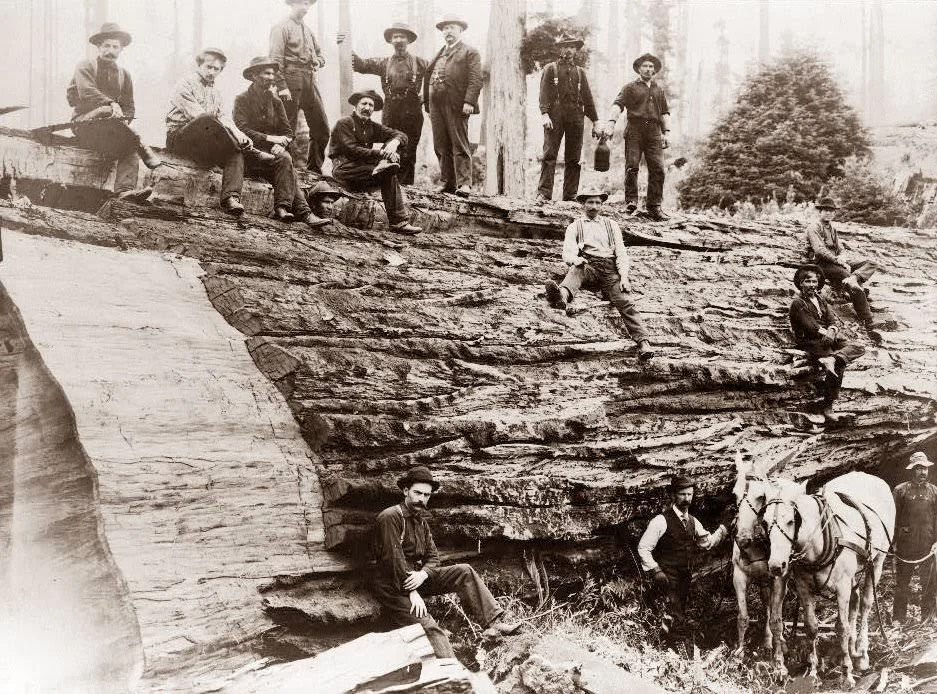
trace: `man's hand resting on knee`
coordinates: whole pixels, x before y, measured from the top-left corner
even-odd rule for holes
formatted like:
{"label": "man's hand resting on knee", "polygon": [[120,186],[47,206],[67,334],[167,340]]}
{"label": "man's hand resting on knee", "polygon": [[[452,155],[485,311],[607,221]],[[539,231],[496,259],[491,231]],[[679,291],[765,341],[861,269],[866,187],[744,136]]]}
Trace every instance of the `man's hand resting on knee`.
{"label": "man's hand resting on knee", "polygon": [[410,613],[419,618],[425,617],[428,613],[423,598],[416,590],[412,590],[409,594],[409,598],[411,603]]}
{"label": "man's hand resting on knee", "polygon": [[409,571],[407,577],[405,580],[403,586],[404,590],[413,591],[417,589],[428,579],[428,574],[424,569],[419,571]]}

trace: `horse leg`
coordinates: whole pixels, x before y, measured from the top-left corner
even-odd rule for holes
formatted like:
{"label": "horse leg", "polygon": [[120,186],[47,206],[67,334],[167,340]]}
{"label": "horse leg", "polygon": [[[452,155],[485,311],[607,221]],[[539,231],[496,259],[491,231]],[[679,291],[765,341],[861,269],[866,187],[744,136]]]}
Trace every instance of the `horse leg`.
{"label": "horse leg", "polygon": [[858,636],[857,641],[857,668],[861,671],[866,671],[869,667],[868,647],[869,643],[869,613],[874,603],[874,591],[880,580],[885,560],[884,554],[880,554],[868,569],[863,592]]}
{"label": "horse leg", "polygon": [[763,648],[770,653],[773,647],[773,637],[771,624],[772,606],[772,602],[774,598],[774,593],[771,587],[774,579],[769,579],[769,583],[761,585],[762,602],[765,607],[765,619],[763,635]]}
{"label": "horse leg", "polygon": [[[831,577],[831,581],[836,587],[836,594],[838,610],[838,626],[839,630],[843,672],[843,683],[846,688],[852,688],[855,684],[853,673],[852,659],[850,653],[850,641],[855,635],[851,634],[850,615],[850,605],[853,594],[852,583],[854,571],[837,572],[838,576]],[[834,565],[831,571],[840,565],[843,555]],[[834,578],[840,579],[834,582]]]}
{"label": "horse leg", "polygon": [[810,585],[812,576],[808,574],[795,577],[795,584],[804,615],[804,632],[809,643],[808,658],[809,669],[808,676],[814,683],[819,684],[819,679],[817,673],[818,663],[817,648],[819,628],[816,613],[816,597],[813,593]]}
{"label": "horse leg", "polygon": [[733,584],[737,599],[738,608],[737,625],[738,643],[736,653],[742,653],[745,643],[745,638],[749,623],[749,616],[747,602],[747,598],[748,576],[742,568],[736,563],[733,569]]}
{"label": "horse leg", "polygon": [[848,652],[851,658],[856,658],[856,630],[857,622],[861,609],[860,591],[854,588],[851,594],[849,606],[848,631]]}

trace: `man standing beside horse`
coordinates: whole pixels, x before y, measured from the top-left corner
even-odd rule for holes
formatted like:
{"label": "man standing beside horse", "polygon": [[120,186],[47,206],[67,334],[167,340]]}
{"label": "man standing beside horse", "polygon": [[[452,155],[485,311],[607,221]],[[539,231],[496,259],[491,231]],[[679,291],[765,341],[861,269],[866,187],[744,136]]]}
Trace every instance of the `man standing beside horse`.
{"label": "man standing beside horse", "polygon": [[923,452],[916,452],[911,457],[907,468],[911,473],[912,479],[897,486],[893,491],[896,507],[896,524],[895,551],[896,555],[894,604],[892,616],[893,622],[902,622],[906,620],[911,578],[918,570],[922,587],[921,604],[921,622],[932,619],[937,611],[937,486],[928,482],[929,469],[933,464]]}

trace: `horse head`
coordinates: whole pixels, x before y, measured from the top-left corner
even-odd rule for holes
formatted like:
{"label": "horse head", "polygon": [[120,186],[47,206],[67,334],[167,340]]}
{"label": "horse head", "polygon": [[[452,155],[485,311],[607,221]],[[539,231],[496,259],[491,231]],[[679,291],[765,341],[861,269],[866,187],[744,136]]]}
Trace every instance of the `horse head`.
{"label": "horse head", "polygon": [[777,494],[766,502],[763,522],[765,526],[769,544],[768,571],[775,576],[782,576],[789,570],[797,542],[802,520],[795,500],[786,500]]}
{"label": "horse head", "polygon": [[[766,505],[769,499],[777,498],[788,501],[805,492],[805,485],[791,480],[769,477],[767,471],[774,468],[781,461],[776,460],[760,464],[744,461],[741,453],[737,451],[735,460],[737,476],[733,490],[738,508],[738,515],[736,541],[740,549],[744,551],[755,541],[765,541],[765,528],[763,520]],[[781,460],[791,456],[783,456]]]}

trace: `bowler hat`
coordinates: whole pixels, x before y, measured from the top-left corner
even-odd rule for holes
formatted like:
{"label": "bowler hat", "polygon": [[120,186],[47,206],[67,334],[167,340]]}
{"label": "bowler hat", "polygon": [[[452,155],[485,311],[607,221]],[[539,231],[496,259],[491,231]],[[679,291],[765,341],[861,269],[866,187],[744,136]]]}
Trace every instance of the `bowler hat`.
{"label": "bowler hat", "polygon": [[125,47],[131,43],[132,39],[130,34],[122,29],[117,23],[110,22],[106,22],[102,24],[100,31],[92,35],[89,39],[89,44],[98,45],[105,40],[115,38],[119,40],[121,44]]}
{"label": "bowler hat", "polygon": [[932,466],[933,464],[927,457],[925,453],[920,451],[915,453],[910,457],[910,461],[906,468],[906,469],[911,470],[916,467],[921,466],[928,468]]}
{"label": "bowler hat", "polygon": [[672,477],[670,486],[672,491],[676,492],[685,489],[695,487],[696,485],[695,481],[689,476],[682,474],[677,474]]}
{"label": "bowler hat", "polygon": [[330,197],[339,198],[343,195],[342,191],[335,187],[325,180],[320,180],[313,185],[308,194],[307,197],[312,199],[322,197]]}
{"label": "bowler hat", "polygon": [[816,274],[818,278],[818,291],[824,287],[826,281],[823,271],[819,266],[812,264],[806,264],[799,267],[796,271],[793,280],[793,282],[798,289],[800,289],[802,281],[807,274],[810,273]]}
{"label": "bowler hat", "polygon": [[445,14],[436,25],[437,30],[441,30],[446,24],[455,24],[461,26],[464,32],[468,27],[468,23],[461,18],[454,14]]}
{"label": "bowler hat", "polygon": [[819,210],[827,209],[830,210],[834,210],[838,209],[838,207],[831,197],[821,197],[815,204],[815,208]]}
{"label": "bowler hat", "polygon": [[402,33],[407,35],[411,44],[419,38],[417,34],[410,25],[404,22],[394,22],[391,26],[384,30],[383,34],[386,42],[391,43],[391,37],[393,33]]}
{"label": "bowler hat", "polygon": [[583,40],[570,34],[564,34],[556,39],[555,44],[556,49],[566,46],[572,46],[577,49],[582,48],[584,44]]}
{"label": "bowler hat", "polygon": [[374,102],[374,107],[375,111],[379,111],[383,109],[384,102],[380,94],[373,90],[369,89],[353,93],[348,99],[348,103],[355,107],[362,98],[371,98]]}
{"label": "bowler hat", "polygon": [[397,485],[402,489],[406,489],[416,483],[426,483],[430,485],[434,493],[440,485],[434,478],[430,470],[424,466],[416,466],[407,472],[397,480]]}
{"label": "bowler hat", "polygon": [[252,80],[254,72],[271,67],[278,71],[279,71],[279,64],[274,61],[270,58],[266,56],[252,58],[248,66],[242,72],[243,77],[248,80]]}
{"label": "bowler hat", "polygon": [[587,189],[587,190],[576,195],[575,200],[580,203],[582,203],[591,198],[598,197],[604,203],[609,197],[607,192],[591,189]]}
{"label": "bowler hat", "polygon": [[655,74],[661,72],[662,64],[659,58],[649,53],[645,53],[637,58],[633,63],[633,70],[639,73],[639,69],[642,63],[649,61],[653,63],[655,68]]}
{"label": "bowler hat", "polygon": [[227,56],[222,49],[213,47],[206,47],[200,51],[199,56],[205,55],[207,54],[215,56],[221,59],[222,62],[226,64],[227,60]]}

